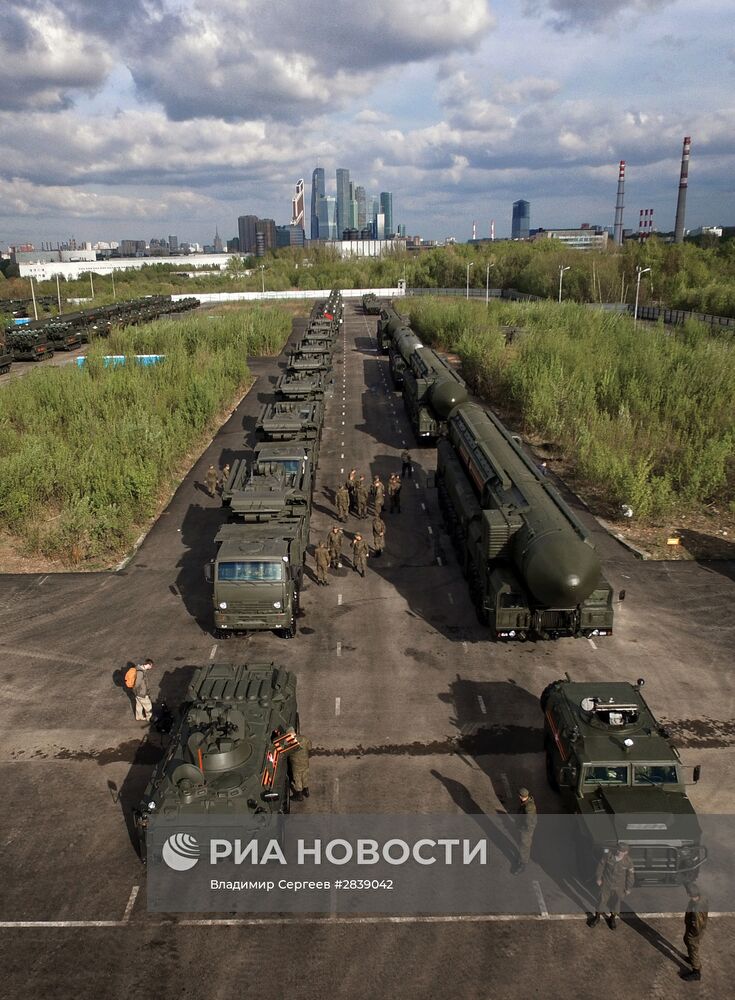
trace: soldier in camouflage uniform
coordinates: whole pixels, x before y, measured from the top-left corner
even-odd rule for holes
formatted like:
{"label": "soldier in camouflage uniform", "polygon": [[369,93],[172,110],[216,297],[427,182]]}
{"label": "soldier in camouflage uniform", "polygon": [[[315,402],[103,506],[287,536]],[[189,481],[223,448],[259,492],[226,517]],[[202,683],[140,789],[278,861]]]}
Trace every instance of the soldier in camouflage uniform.
{"label": "soldier in camouflage uniform", "polygon": [[214,497],[216,492],[218,477],[214,465],[210,465],[207,471],[205,478],[207,487],[210,497]]}
{"label": "soldier in camouflage uniform", "polygon": [[605,852],[597,867],[596,880],[600,893],[597,910],[590,922],[590,926],[598,925],[602,912],[610,911],[609,925],[612,930],[616,929],[621,903],[634,887],[635,881],[634,867],[626,846],[620,843],[616,849]]}
{"label": "soldier in camouflage uniform", "polygon": [[317,583],[320,585],[330,585],[326,574],[330,564],[330,558],[329,553],[323,541],[320,541],[316,547],[314,555],[316,569]]}
{"label": "soldier in camouflage uniform", "polygon": [[529,861],[533,837],[537,822],[537,812],[534,799],[527,788],[523,787],[519,789],[518,825],[519,829],[519,842],[517,859],[511,870],[514,875],[520,874],[525,868]]}
{"label": "soldier in camouflage uniform", "polygon": [[376,557],[381,557],[385,543],[385,532],[386,528],[385,523],[377,513],[372,522],[372,526],[374,549]]}
{"label": "soldier in camouflage uniform", "polygon": [[364,476],[359,476],[355,489],[356,509],[357,516],[362,519],[367,518],[368,494],[368,490],[365,483]]}
{"label": "soldier in camouflage uniform", "polygon": [[392,474],[389,481],[388,488],[388,495],[390,499],[390,513],[401,512],[400,500],[401,486],[401,480],[398,474]]}
{"label": "soldier in camouflage uniform", "polygon": [[689,901],[685,915],[685,931],[683,939],[688,952],[688,960],[692,967],[691,971],[681,972],[681,978],[687,981],[699,981],[701,977],[701,961],[699,951],[701,941],[706,931],[708,919],[708,903],[706,898],[702,896],[698,885],[694,883],[687,886]]}
{"label": "soldier in camouflage uniform", "polygon": [[[312,749],[312,741],[301,734],[296,734],[299,746],[288,754],[289,769],[293,791],[293,799],[298,802],[309,797],[309,756]],[[287,732],[294,733],[294,729],[291,726]]]}
{"label": "soldier in camouflage uniform", "polygon": [[330,568],[342,569],[342,564],[343,530],[336,525],[333,525],[327,536],[327,547],[330,559]]}
{"label": "soldier in camouflage uniform", "polygon": [[352,555],[353,569],[360,573],[361,577],[365,576],[369,551],[367,543],[358,532],[354,537],[352,544]]}
{"label": "soldier in camouflage uniform", "polygon": [[336,491],[336,504],[337,514],[341,522],[347,521],[350,505],[350,494],[346,484],[342,484]]}
{"label": "soldier in camouflage uniform", "polygon": [[228,462],[222,467],[221,480],[221,491],[223,491],[229,478],[230,472],[230,466]]}
{"label": "soldier in camouflage uniform", "polygon": [[385,487],[377,474],[375,477],[370,491],[373,503],[374,514],[379,517],[382,511],[385,499]]}
{"label": "soldier in camouflage uniform", "polygon": [[357,503],[356,498],[357,476],[357,469],[351,469],[345,484],[348,490],[350,501],[350,510],[356,512],[356,507]]}

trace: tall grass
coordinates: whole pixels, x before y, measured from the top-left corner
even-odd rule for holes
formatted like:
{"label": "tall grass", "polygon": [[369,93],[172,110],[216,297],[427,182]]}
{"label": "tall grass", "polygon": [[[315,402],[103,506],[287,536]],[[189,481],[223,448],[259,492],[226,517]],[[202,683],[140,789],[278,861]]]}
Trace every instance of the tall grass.
{"label": "tall grass", "polygon": [[[113,333],[107,341],[90,345],[86,367],[45,368],[0,389],[0,528],[21,540],[27,550],[70,564],[107,559],[127,546],[156,510],[185,456],[197,447],[214,427],[216,418],[249,382],[248,355],[278,353],[291,330],[291,318],[277,309],[260,309],[211,319],[203,316],[157,322]],[[125,366],[103,367],[103,354],[164,353],[167,358],[157,366],[145,367],[129,362]]]}
{"label": "tall grass", "polygon": [[[527,430],[551,439],[576,465],[579,476],[606,494],[613,506],[630,503],[636,516],[643,519],[664,515],[675,507],[700,505],[712,501],[733,504],[735,425],[735,349],[691,323],[680,334],[647,325],[634,326],[629,318],[573,305],[492,303],[489,311],[481,304],[412,299],[410,309],[413,328],[426,340],[460,355],[465,373],[473,389],[486,400],[517,413]],[[510,323],[523,331],[506,347],[502,327]]]}

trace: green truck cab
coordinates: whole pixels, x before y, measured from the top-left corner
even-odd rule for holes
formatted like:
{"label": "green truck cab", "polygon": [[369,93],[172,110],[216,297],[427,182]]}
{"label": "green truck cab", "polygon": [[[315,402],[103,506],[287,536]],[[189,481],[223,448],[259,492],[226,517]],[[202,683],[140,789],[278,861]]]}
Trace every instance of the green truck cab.
{"label": "green truck cab", "polygon": [[160,817],[169,823],[203,816],[241,821],[244,830],[261,829],[291,810],[287,762],[288,754],[298,746],[298,738],[287,730],[299,728],[295,675],[271,663],[250,664],[214,664],[198,669],[176,717],[166,755],[156,767],[134,814],[142,861],[147,861],[147,837],[150,826]]}
{"label": "green truck cab", "polygon": [[[573,682],[569,678],[549,684],[539,700],[544,714],[544,737],[547,777],[552,788],[559,791],[569,810],[579,816],[577,851],[583,872],[588,873],[604,851],[614,848],[620,841],[628,846],[635,870],[637,885],[681,885],[693,880],[706,857],[706,849],[701,843],[701,828],[686,791],[688,769],[684,766],[667,730],[658,723],[642,694],[642,679],[634,685],[622,682]],[[699,779],[700,767],[691,768],[693,782]]]}

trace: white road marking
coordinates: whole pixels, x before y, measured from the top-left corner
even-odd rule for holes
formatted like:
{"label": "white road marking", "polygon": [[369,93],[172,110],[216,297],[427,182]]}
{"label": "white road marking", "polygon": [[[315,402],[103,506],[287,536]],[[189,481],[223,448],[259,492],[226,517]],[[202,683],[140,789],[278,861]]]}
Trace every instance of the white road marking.
{"label": "white road marking", "polygon": [[343,474],[344,472],[344,468],[341,468],[340,470],[340,474]]}
{"label": "white road marking", "polygon": [[463,641],[462,644],[464,653],[466,654],[468,651],[468,643],[465,641]]}
{"label": "white road marking", "polygon": [[344,457],[344,453],[341,454],[341,459],[344,459],[345,455]]}
{"label": "white road marking", "polygon": [[549,914],[540,885],[538,881],[533,881],[533,886],[537,899],[541,916],[542,918],[547,919],[549,918]]}
{"label": "white road marking", "polygon": [[209,657],[210,660],[213,660],[216,654],[217,648],[217,644],[214,644],[210,652]]}
{"label": "white road marking", "polygon": [[486,715],[487,713],[486,705],[484,699],[479,693],[477,696],[478,703],[482,714]]}
{"label": "white road marking", "polygon": [[337,598],[337,603],[338,605],[342,605],[343,597],[342,593],[338,593]]}
{"label": "white road marking", "polygon": [[437,558],[436,560],[438,565],[440,566],[444,565],[443,564],[441,557],[442,556],[437,556]]}
{"label": "white road marking", "polygon": [[594,641],[589,637],[588,636],[588,641],[593,649],[597,649],[597,647]]}
{"label": "white road marking", "polygon": [[41,586],[49,579],[48,575],[47,575],[45,576],[44,576],[38,581],[37,586]]}
{"label": "white road marking", "polygon": [[133,885],[122,919],[124,924],[125,923],[129,922],[136,900],[140,887],[137,885]]}
{"label": "white road marking", "polygon": [[453,605],[454,604],[454,600],[453,596],[451,592],[448,592],[447,596],[448,596],[449,603]]}
{"label": "white road marking", "polygon": [[421,504],[422,510],[426,511],[426,507],[425,503],[422,502]]}
{"label": "white road marking", "polygon": [[345,422],[344,420],[341,422],[342,426],[345,426]]}
{"label": "white road marking", "polygon": [[431,526],[429,526],[431,525],[427,526],[427,530],[430,535],[433,534],[433,530]]}
{"label": "white road marking", "polygon": [[339,716],[341,713],[341,699],[339,696],[335,698],[335,716]]}
{"label": "white road marking", "polygon": [[414,482],[414,485],[417,490],[419,487],[419,486],[418,482]]}
{"label": "white road marking", "polygon": [[342,645],[341,641],[338,641],[336,645],[336,653],[338,657],[341,657],[342,649]]}
{"label": "white road marking", "polygon": [[506,797],[508,801],[512,800],[513,796],[510,784],[508,777],[506,773],[501,773],[500,777],[501,781]]}

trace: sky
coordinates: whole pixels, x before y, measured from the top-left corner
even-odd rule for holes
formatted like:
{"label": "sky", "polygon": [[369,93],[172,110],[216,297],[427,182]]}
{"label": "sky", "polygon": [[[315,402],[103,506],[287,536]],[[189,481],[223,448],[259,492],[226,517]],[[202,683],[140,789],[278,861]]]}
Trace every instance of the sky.
{"label": "sky", "polygon": [[639,208],[653,208],[655,228],[673,229],[683,136],[693,137],[686,226],[735,224],[735,39],[731,0],[375,0],[36,0],[4,0],[0,41],[0,246],[30,241],[147,239],[173,234],[202,243],[237,235],[237,215],[254,214],[288,224],[295,181],[306,179],[307,233],[312,169],[318,164],[327,170],[327,193],[334,193],[334,170],[342,166],[371,193],[393,191],[394,222],[425,238],[470,239],[474,220],[479,236],[488,236],[492,218],[499,238],[510,234],[512,202],[523,197],[531,204],[531,226],[548,228],[613,223],[619,159],[627,160],[625,226],[637,229]]}

